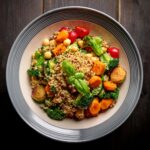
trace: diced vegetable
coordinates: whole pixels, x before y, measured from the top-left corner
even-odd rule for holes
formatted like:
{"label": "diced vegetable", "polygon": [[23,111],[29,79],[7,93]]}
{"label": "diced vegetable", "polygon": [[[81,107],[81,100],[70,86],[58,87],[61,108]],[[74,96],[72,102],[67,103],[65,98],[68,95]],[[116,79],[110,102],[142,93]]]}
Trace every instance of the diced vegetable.
{"label": "diced vegetable", "polygon": [[69,34],[67,30],[63,30],[59,32],[56,38],[57,43],[58,42],[62,42],[69,37]]}
{"label": "diced vegetable", "polygon": [[99,99],[98,98],[94,98],[92,102],[89,107],[89,111],[92,116],[94,116],[98,115],[99,112],[101,108],[100,106]]}
{"label": "diced vegetable", "polygon": [[89,79],[89,84],[91,88],[97,88],[101,83],[101,78],[98,76],[92,76],[90,80]]}
{"label": "diced vegetable", "polygon": [[113,58],[109,55],[111,54],[105,53],[102,55],[101,54],[100,60],[104,63],[106,64],[106,69],[109,70],[113,69],[114,67],[118,66],[119,62],[119,59],[117,58]]}
{"label": "diced vegetable", "polygon": [[99,98],[104,99],[112,99],[114,100],[118,99],[119,93],[119,88],[116,89],[116,90],[112,92],[108,91],[107,92],[103,89],[101,90],[99,94]]}
{"label": "diced vegetable", "polygon": [[108,91],[112,91],[116,90],[117,86],[116,84],[111,81],[104,81],[103,83],[104,89],[106,89]]}
{"label": "diced vegetable", "polygon": [[101,83],[99,86],[99,87],[93,89],[91,93],[92,93],[93,97],[94,96],[98,95],[101,91],[103,88]]}
{"label": "diced vegetable", "polygon": [[59,44],[52,50],[52,51],[55,56],[62,54],[64,51],[65,53],[66,47],[63,43]]}
{"label": "diced vegetable", "polygon": [[63,111],[59,108],[53,108],[55,109],[50,108],[48,109],[47,110],[47,115],[51,118],[55,120],[63,120],[65,117],[65,115]]}
{"label": "diced vegetable", "polygon": [[93,49],[94,53],[98,56],[101,56],[105,51],[102,50],[102,41],[101,37],[97,36],[91,37],[93,36],[85,36],[83,40],[85,41],[85,45],[89,46]]}
{"label": "diced vegetable", "polygon": [[89,93],[83,96],[79,95],[76,100],[75,99],[74,105],[77,107],[85,109],[89,106],[93,98],[93,96]]}
{"label": "diced vegetable", "polygon": [[40,73],[39,70],[29,69],[27,71],[29,76],[34,76],[38,77]]}
{"label": "diced vegetable", "polygon": [[105,64],[98,60],[96,60],[95,59],[94,64],[92,68],[92,71],[97,75],[102,75],[105,71],[106,66],[105,68],[106,65]]}
{"label": "diced vegetable", "polygon": [[113,81],[113,82],[118,84],[123,82],[125,80],[126,76],[126,71],[121,67],[119,66],[115,68],[112,72],[110,76],[111,81]]}
{"label": "diced vegetable", "polygon": [[100,108],[103,110],[105,110],[109,108],[113,103],[113,99],[102,99],[100,103]]}
{"label": "diced vegetable", "polygon": [[75,30],[78,36],[78,37],[82,38],[87,35],[89,34],[89,30],[85,28],[77,26],[76,28],[75,26]]}
{"label": "diced vegetable", "polygon": [[32,98],[37,102],[43,102],[46,97],[46,94],[43,86],[42,85],[38,85],[33,89],[32,94]]}

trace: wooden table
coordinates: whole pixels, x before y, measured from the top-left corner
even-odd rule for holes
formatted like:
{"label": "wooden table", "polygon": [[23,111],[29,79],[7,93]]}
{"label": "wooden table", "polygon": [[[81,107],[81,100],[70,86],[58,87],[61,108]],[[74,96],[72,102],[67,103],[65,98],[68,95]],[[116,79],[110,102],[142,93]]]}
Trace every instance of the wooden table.
{"label": "wooden table", "polygon": [[12,138],[13,139],[15,134],[16,139],[16,143],[13,143],[12,146],[17,146],[17,143],[21,143],[23,146],[31,144],[42,146],[49,146],[51,149],[51,145],[55,144],[56,149],[58,145],[65,146],[66,144],[51,140],[42,136],[33,130],[21,120],[21,119],[15,111],[12,105],[8,96],[5,79],[5,71],[7,59],[10,49],[15,39],[19,33],[31,20],[49,10],[63,6],[74,5],[78,5],[91,7],[105,12],[110,15],[121,23],[130,33],[133,37],[140,51],[142,57],[144,68],[144,83],[142,92],[141,97],[138,104],[136,108],[132,114],[124,124],[112,133],[100,139],[90,142],[86,143],[87,146],[93,144],[97,144],[99,150],[103,147],[111,149],[120,149],[128,147],[138,147],[142,145],[146,145],[150,148],[148,144],[148,137],[150,133],[150,78],[149,80],[150,72],[150,33],[150,0],[0,0],[0,66],[0,115],[1,129],[5,131],[5,134],[1,134],[2,139],[5,141],[9,141],[8,145]]}

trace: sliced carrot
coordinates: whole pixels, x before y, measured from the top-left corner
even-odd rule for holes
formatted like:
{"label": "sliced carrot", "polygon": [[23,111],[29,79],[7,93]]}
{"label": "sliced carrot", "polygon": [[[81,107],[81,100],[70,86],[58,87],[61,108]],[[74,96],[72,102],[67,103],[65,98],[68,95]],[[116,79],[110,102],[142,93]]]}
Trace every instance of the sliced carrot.
{"label": "sliced carrot", "polygon": [[92,66],[92,71],[97,75],[102,75],[105,71],[105,66],[106,68],[105,64],[98,60],[95,60],[94,63],[93,68]]}
{"label": "sliced carrot", "polygon": [[89,81],[89,84],[91,88],[95,88],[99,86],[101,82],[101,78],[98,76],[92,76]]}
{"label": "sliced carrot", "polygon": [[100,110],[100,106],[99,99],[98,98],[94,98],[90,106],[89,107],[89,111],[92,116],[96,116],[99,112]]}
{"label": "sliced carrot", "polygon": [[63,44],[63,43],[59,44],[58,43],[57,47],[52,50],[53,54],[56,56],[61,54],[66,50],[66,46],[64,45]]}
{"label": "sliced carrot", "polygon": [[64,40],[68,38],[69,34],[67,30],[61,30],[63,31],[59,32],[56,38],[56,41],[59,42],[63,42]]}
{"label": "sliced carrot", "polygon": [[50,90],[50,86],[47,84],[45,87],[45,91],[47,94]]}
{"label": "sliced carrot", "polygon": [[111,81],[105,81],[104,83],[103,81],[104,88],[109,91],[113,91],[117,88],[117,84],[116,84]]}
{"label": "sliced carrot", "polygon": [[113,99],[102,99],[100,103],[100,107],[102,110],[106,110],[107,109],[112,105],[113,101]]}

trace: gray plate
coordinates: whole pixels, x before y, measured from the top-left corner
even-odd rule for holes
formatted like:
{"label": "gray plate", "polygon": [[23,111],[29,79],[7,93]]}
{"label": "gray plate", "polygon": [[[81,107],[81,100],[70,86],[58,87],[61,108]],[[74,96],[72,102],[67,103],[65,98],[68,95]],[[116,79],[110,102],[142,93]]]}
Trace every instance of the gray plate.
{"label": "gray plate", "polygon": [[[40,133],[46,136],[60,141],[75,142],[80,142],[93,140],[101,137],[111,132],[121,125],[128,117],[131,113],[135,107],[139,99],[142,87],[143,79],[143,71],[142,64],[140,56],[138,49],[133,40],[129,34],[119,23],[109,16],[99,11],[90,8],[74,6],[72,7],[65,7],[53,10],[46,13],[37,18],[24,28],[17,38],[12,47],[8,58],[6,74],[7,86],[10,97],[13,105],[18,113],[25,122],[34,129]],[[71,19],[78,20],[85,20],[94,23],[103,27],[114,35],[121,44],[127,56],[130,67],[130,82],[129,89],[127,93],[126,97],[122,104],[115,114],[107,120],[98,125],[89,128],[81,129],[67,129],[58,127],[48,123],[36,115],[31,109],[26,102],[24,98],[20,87],[19,78],[19,68],[22,56],[26,47],[35,35],[48,26],[60,21],[67,20],[73,20]]]}

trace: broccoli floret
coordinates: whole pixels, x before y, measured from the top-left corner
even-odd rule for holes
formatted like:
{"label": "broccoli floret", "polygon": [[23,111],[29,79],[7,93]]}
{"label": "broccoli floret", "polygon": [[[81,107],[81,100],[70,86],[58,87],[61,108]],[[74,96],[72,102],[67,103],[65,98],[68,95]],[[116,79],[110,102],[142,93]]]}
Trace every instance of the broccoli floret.
{"label": "broccoli floret", "polygon": [[47,115],[51,118],[57,120],[61,120],[65,118],[65,113],[59,108],[53,108],[55,109],[50,108],[48,109],[47,110]]}
{"label": "broccoli floret", "polygon": [[101,92],[102,88],[102,84],[100,84],[100,86],[92,90],[92,92],[91,92],[93,96],[95,96],[99,94]]}
{"label": "broccoli floret", "polygon": [[75,101],[74,104],[76,107],[82,108],[86,109],[90,104],[93,98],[92,94],[87,94],[83,96],[79,95]]}
{"label": "broccoli floret", "polygon": [[28,69],[27,72],[29,76],[34,76],[38,77],[40,73],[39,70]]}
{"label": "broccoli floret", "polygon": [[102,48],[102,38],[98,36],[93,36],[95,37],[91,36],[85,36],[83,40],[85,41],[85,45],[88,46],[89,46],[93,49],[94,53],[98,56],[100,56],[105,52]]}
{"label": "broccoli floret", "polygon": [[119,94],[119,88],[118,88],[113,92],[106,92],[104,89],[102,90],[101,91],[99,95],[99,96],[101,99],[105,98],[108,99],[106,98],[110,99],[109,98],[116,100],[118,98]]}
{"label": "broccoli floret", "polygon": [[109,70],[114,68],[114,67],[118,66],[119,60],[118,58],[113,58],[109,55],[111,54],[105,53],[104,54],[100,56],[100,60],[104,63],[106,64],[106,69]]}

